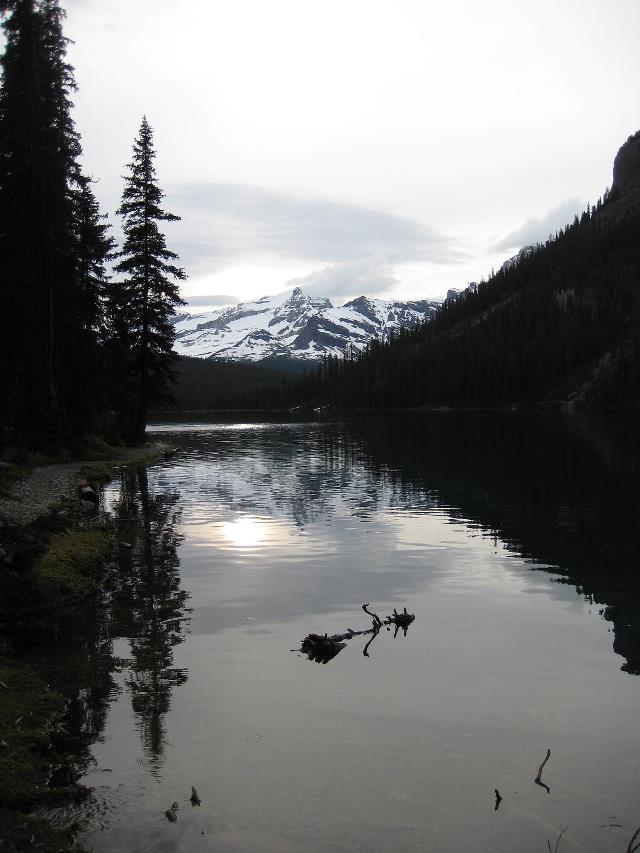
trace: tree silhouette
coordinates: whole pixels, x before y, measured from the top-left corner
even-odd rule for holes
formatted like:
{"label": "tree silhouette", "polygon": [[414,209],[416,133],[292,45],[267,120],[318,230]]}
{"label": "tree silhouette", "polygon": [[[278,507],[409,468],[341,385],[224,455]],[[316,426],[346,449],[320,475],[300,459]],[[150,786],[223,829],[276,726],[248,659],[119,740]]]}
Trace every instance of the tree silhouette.
{"label": "tree silhouette", "polygon": [[133,710],[138,717],[143,746],[154,768],[162,761],[165,733],[163,719],[169,708],[173,688],[187,682],[188,671],[173,666],[173,648],[184,640],[184,624],[187,618],[188,593],[180,588],[179,563],[177,552],[180,536],[176,529],[179,513],[176,494],[149,491],[146,470],[123,472],[120,499],[116,508],[118,539],[122,544],[119,550],[118,587],[114,597],[114,632],[129,639],[132,657],[125,662],[126,668],[125,684],[130,692]]}
{"label": "tree silhouette", "polygon": [[[71,94],[76,90],[72,68],[66,60],[67,41],[62,30],[64,14],[56,0],[16,0],[1,7],[6,44],[1,62],[2,84],[0,91],[0,338],[3,344],[0,360],[0,440],[9,435],[21,444],[58,450],[80,433],[86,431],[95,377],[87,353],[95,352],[97,337],[95,317],[90,317],[100,296],[94,291],[88,301],[87,285],[95,289],[96,277],[81,284],[79,220],[78,206],[82,201],[81,143],[73,122]],[[93,243],[104,241],[104,232],[93,232]]]}
{"label": "tree silhouette", "polygon": [[176,356],[172,351],[175,334],[171,320],[177,306],[184,304],[180,296],[177,282],[186,278],[184,271],[172,263],[178,256],[166,247],[165,238],[157,224],[162,221],[176,221],[178,217],[163,210],[160,206],[164,194],[157,183],[154,162],[153,132],[144,117],[135,144],[118,214],[122,217],[125,240],[122,250],[115,255],[121,260],[114,267],[115,273],[124,276],[108,288],[108,316],[112,337],[112,348],[120,369],[120,380],[124,382],[125,394],[121,383],[118,388],[119,410],[122,433],[128,443],[135,444],[143,441],[149,405],[163,403],[169,398]]}

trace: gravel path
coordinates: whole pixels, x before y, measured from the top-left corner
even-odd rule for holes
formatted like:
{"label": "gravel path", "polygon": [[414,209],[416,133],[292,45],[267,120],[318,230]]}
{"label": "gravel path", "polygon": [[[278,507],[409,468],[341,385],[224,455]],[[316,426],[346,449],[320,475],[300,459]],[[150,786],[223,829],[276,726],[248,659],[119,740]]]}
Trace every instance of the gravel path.
{"label": "gravel path", "polygon": [[81,463],[75,463],[41,466],[34,469],[26,478],[11,485],[11,498],[0,497],[0,516],[21,524],[31,522],[46,511],[51,504],[59,500],[61,496],[70,497],[75,496]]}

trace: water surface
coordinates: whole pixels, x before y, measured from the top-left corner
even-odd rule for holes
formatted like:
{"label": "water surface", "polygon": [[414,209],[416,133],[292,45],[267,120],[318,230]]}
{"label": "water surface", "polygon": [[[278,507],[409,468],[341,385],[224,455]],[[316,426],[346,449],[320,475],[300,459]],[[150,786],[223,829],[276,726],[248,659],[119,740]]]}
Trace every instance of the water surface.
{"label": "water surface", "polygon": [[[149,432],[177,446],[176,455],[144,472],[125,471],[105,496],[118,525],[118,562],[111,577],[103,637],[103,678],[95,713],[93,757],[83,781],[95,791],[78,815],[86,824],[81,840],[97,853],[157,851],[462,851],[545,851],[567,825],[560,850],[623,851],[640,820],[640,704],[639,461],[636,424],[630,419],[598,421],[560,416],[441,415],[334,423],[158,423]],[[369,636],[355,637],[325,666],[294,652],[307,634],[366,629],[371,620],[360,608],[367,601],[381,617],[405,606],[417,616],[406,637],[382,630],[362,656]],[[551,752],[539,786],[533,780],[548,748]],[[175,800],[179,803],[176,823],[163,814]],[[194,784],[203,804],[188,802]]]}

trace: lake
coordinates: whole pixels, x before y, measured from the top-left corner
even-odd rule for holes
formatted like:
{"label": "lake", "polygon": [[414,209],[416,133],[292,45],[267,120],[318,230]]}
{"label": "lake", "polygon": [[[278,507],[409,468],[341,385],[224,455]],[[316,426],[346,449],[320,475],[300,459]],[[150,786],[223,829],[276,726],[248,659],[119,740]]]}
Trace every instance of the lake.
{"label": "lake", "polygon": [[[85,826],[79,840],[97,853],[319,851],[476,851],[543,853],[564,832],[557,849],[623,853],[640,820],[640,451],[637,417],[594,418],[554,414],[442,414],[352,420],[231,423],[202,417],[152,424],[148,436],[175,445],[175,455],[143,472],[124,471],[103,496],[117,526],[118,552],[95,631],[91,673],[73,711],[90,740],[82,782],[94,792],[71,816]],[[405,608],[416,617],[408,629],[355,635],[324,665],[299,651],[305,636],[365,631],[373,625],[362,605],[384,618]],[[189,802],[193,785],[202,804]]]}

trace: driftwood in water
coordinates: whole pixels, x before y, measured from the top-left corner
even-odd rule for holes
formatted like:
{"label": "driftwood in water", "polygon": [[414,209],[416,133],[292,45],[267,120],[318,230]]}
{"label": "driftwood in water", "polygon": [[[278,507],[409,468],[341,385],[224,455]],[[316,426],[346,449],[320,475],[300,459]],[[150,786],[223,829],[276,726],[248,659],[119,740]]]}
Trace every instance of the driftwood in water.
{"label": "driftwood in water", "polygon": [[415,615],[408,613],[405,606],[402,613],[398,613],[395,608],[392,614],[382,619],[375,613],[369,610],[369,604],[367,603],[362,606],[363,611],[372,617],[372,627],[358,631],[348,628],[346,632],[342,634],[329,635],[309,634],[303,640],[299,651],[307,655],[310,660],[324,664],[333,659],[346,645],[345,641],[361,635],[371,635],[370,639],[365,646],[363,652],[364,656],[369,656],[368,649],[375,638],[385,625],[389,631],[391,625],[395,625],[394,639],[400,629],[406,634],[409,627],[415,619]]}

